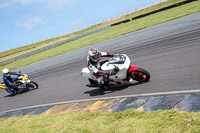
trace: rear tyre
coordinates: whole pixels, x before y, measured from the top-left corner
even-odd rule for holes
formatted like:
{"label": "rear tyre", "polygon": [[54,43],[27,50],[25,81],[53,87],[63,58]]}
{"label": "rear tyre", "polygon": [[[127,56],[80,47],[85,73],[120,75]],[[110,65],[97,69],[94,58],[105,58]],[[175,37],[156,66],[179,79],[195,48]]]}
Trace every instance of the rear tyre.
{"label": "rear tyre", "polygon": [[148,82],[150,78],[150,76],[149,72],[142,68],[138,68],[138,70],[136,71],[132,71],[134,72],[130,73],[130,77],[135,80],[141,82]]}
{"label": "rear tyre", "polygon": [[38,84],[36,82],[32,81],[31,81],[28,83],[27,83],[26,87],[27,85],[27,90],[34,90],[38,88]]}

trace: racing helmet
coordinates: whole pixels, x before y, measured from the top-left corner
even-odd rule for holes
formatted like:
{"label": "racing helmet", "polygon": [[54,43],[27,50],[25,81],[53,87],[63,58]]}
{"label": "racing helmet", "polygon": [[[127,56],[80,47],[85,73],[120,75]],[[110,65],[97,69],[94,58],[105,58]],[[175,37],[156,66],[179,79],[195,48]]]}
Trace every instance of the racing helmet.
{"label": "racing helmet", "polygon": [[101,59],[101,55],[100,51],[96,50],[98,49],[92,48],[94,49],[90,49],[88,52],[89,57],[93,62],[97,62]]}
{"label": "racing helmet", "polygon": [[9,69],[5,68],[2,70],[2,73],[6,76],[10,76],[10,72]]}

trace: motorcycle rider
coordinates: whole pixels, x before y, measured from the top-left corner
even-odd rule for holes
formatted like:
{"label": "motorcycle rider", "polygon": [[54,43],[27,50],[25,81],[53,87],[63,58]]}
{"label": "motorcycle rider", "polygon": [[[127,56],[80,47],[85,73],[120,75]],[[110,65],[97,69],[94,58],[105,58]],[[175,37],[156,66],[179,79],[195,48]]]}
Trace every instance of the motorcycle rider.
{"label": "motorcycle rider", "polygon": [[20,75],[16,72],[10,72],[9,69],[6,68],[2,70],[3,76],[3,80],[6,86],[9,88],[11,95],[14,95],[14,88],[18,87],[16,85],[16,84],[13,83],[18,79],[14,78],[11,78],[11,75]]}
{"label": "motorcycle rider", "polygon": [[[106,60],[100,61],[101,59],[101,57],[113,57],[114,55],[113,53],[109,53],[96,50],[98,49],[93,48],[88,51],[87,62],[87,66],[91,73],[92,73],[94,79],[95,78],[97,82],[98,80],[99,85],[104,87],[106,90],[108,87],[104,79],[102,78],[104,77],[109,74],[109,75],[113,75],[116,74],[116,71],[112,70],[114,71],[105,71],[101,70],[101,66],[106,62],[108,61],[108,59]],[[96,81],[94,81],[90,79],[89,78],[90,84],[87,86],[91,86],[96,83],[94,82]]]}

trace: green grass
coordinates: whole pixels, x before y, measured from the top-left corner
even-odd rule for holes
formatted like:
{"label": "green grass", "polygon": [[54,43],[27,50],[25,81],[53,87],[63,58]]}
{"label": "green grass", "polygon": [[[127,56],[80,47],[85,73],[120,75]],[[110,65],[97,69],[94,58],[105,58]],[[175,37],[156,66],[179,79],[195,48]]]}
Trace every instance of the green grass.
{"label": "green grass", "polygon": [[200,1],[197,1],[184,5],[168,10],[145,17],[128,23],[121,24],[117,26],[112,27],[109,29],[90,35],[82,38],[56,47],[37,54],[28,57],[11,63],[3,66],[0,66],[0,70],[1,70],[6,67],[7,68],[12,69],[10,70],[17,68],[36,62],[42,60],[58,55],[83,47],[99,42],[116,37],[125,34],[138,30],[155,25],[161,23],[181,17],[190,14],[200,11]]}
{"label": "green grass", "polygon": [[101,27],[111,24],[127,19],[132,18],[139,15],[159,9],[163,7],[164,7],[177,3],[184,1],[185,0],[170,0],[163,2],[156,5],[151,6],[144,9],[139,10],[125,15],[123,15],[117,18],[109,20],[104,22],[87,28],[73,33],[58,37],[46,40],[36,43],[22,47],[17,48],[3,52],[0,52],[0,61],[1,61],[17,56],[34,50],[51,44],[67,39],[71,37],[73,37],[84,33]]}
{"label": "green grass", "polygon": [[115,113],[101,112],[95,112],[91,113],[87,112],[77,112],[65,114],[38,115],[30,116],[29,115],[10,118],[0,119],[0,133],[50,133],[48,132],[55,133],[72,133],[76,132],[81,133],[158,133],[156,132],[163,133],[200,133],[200,113],[177,112],[172,110],[166,111],[145,112],[141,112],[132,110],[128,110],[124,112]]}

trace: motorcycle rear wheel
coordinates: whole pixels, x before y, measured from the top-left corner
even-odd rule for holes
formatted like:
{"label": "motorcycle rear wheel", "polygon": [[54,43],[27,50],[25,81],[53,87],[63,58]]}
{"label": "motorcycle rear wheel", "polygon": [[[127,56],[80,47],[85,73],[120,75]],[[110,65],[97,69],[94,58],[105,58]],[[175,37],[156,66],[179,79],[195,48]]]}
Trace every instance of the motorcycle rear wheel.
{"label": "motorcycle rear wheel", "polygon": [[136,71],[132,71],[134,72],[130,73],[130,77],[135,80],[141,82],[148,82],[150,78],[150,73],[144,69],[142,68],[138,68],[138,70]]}

